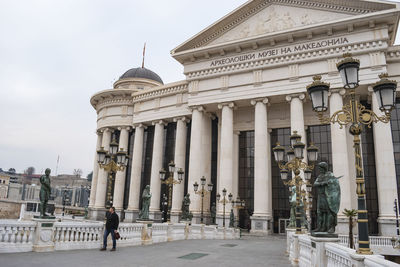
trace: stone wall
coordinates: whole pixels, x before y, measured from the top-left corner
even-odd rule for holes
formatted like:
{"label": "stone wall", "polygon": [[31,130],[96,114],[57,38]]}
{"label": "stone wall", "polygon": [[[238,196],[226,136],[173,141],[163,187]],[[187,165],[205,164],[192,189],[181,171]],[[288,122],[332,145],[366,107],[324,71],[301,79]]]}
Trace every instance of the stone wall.
{"label": "stone wall", "polygon": [[21,203],[13,201],[5,200],[0,200],[0,219],[18,219],[20,214]]}

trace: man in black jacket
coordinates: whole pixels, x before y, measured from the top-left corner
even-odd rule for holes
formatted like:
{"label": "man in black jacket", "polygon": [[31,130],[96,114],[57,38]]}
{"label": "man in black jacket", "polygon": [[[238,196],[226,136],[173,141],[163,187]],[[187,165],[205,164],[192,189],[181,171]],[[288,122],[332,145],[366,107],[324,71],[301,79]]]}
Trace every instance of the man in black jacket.
{"label": "man in black jacket", "polygon": [[116,249],[116,241],[115,234],[117,231],[119,223],[119,218],[117,214],[115,212],[115,208],[113,207],[112,206],[106,214],[106,228],[104,233],[103,246],[100,250],[105,252],[107,245],[107,238],[110,233],[111,233],[112,238],[113,242],[113,249],[112,247],[111,251],[115,251]]}

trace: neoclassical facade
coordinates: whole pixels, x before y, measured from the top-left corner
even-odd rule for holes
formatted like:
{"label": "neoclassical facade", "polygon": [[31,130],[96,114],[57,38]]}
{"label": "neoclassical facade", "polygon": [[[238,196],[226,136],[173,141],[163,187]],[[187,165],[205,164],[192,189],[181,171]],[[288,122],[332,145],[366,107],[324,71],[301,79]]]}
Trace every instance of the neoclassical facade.
{"label": "neoclassical facade", "polygon": [[[360,86],[357,91],[359,101],[376,112],[380,113],[371,85],[377,81],[379,73],[388,72],[390,79],[400,80],[400,46],[394,46],[400,11],[396,3],[386,1],[292,0],[250,0],[238,8],[171,51],[171,55],[184,66],[185,80],[167,84],[155,73],[145,68],[130,69],[114,84],[114,88],[96,93],[90,100],[97,113],[97,150],[102,147],[107,151],[113,138],[131,156],[126,169],[111,175],[99,166],[95,157],[90,208],[92,217],[101,219],[104,213],[107,192],[112,195],[112,203],[126,221],[135,221],[141,206],[141,195],[145,185],[150,185],[152,195],[149,215],[155,220],[161,220],[163,194],[169,193],[160,182],[159,171],[172,161],[185,172],[185,180],[173,187],[171,221],[178,221],[184,194],[190,193],[193,222],[200,222],[201,197],[194,192],[193,186],[203,176],[214,185],[213,192],[204,198],[204,213],[207,223],[210,218],[210,208],[224,188],[235,198],[239,197],[246,202],[245,208],[235,212],[240,226],[267,233],[280,232],[289,216],[288,189],[280,180],[279,169],[273,159],[272,147],[279,141],[281,145],[288,145],[290,133],[297,130],[305,144],[313,143],[320,148],[319,161],[327,161],[336,176],[343,176],[340,180],[342,190],[339,217],[339,232],[347,230],[346,219],[341,214],[344,209],[357,209],[354,155],[352,147],[352,138],[347,129],[334,125],[321,125],[312,107],[306,88],[314,75],[321,75],[323,80],[331,85],[329,100],[331,114],[342,107],[347,99],[336,65],[344,53],[349,52],[360,61]],[[361,137],[370,234],[394,235],[395,216],[392,203],[398,198],[398,181],[400,173],[400,102],[399,99],[389,124],[377,123],[364,131]],[[217,223],[222,225],[223,205],[217,203]],[[231,204],[227,204],[226,219],[228,223]],[[315,204],[310,216],[315,217]]]}

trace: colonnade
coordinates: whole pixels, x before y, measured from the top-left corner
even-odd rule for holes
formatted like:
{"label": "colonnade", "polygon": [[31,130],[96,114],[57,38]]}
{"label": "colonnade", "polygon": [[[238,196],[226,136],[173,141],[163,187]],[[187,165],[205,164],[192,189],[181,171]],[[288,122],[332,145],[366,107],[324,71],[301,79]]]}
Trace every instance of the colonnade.
{"label": "colonnade", "polygon": [[[173,118],[176,123],[175,164],[188,173],[188,186],[183,183],[173,186],[172,209],[172,221],[177,221],[180,213],[184,190],[186,185],[191,196],[191,210],[194,215],[194,221],[199,221],[201,196],[194,194],[193,183],[200,182],[200,177],[205,176],[207,183],[211,183],[211,120],[214,115],[207,112],[203,106],[193,106],[192,111],[192,124],[190,140],[189,169],[185,170],[185,166],[187,126],[188,118],[184,117]],[[273,216],[272,203],[271,146],[268,123],[268,98],[250,100],[254,110],[254,212],[251,218],[253,231],[269,232],[272,228],[271,223]],[[236,107],[235,102],[228,102],[218,104],[219,113],[218,142],[218,165],[217,183],[213,189],[222,194],[223,187],[236,198],[238,193],[238,167],[239,133],[234,128],[234,114]],[[389,124],[377,123],[374,127],[374,140],[375,148],[376,170],[380,219],[384,223],[393,217],[392,202],[397,197],[392,138]],[[351,146],[346,128],[335,124],[331,126],[332,150],[332,163],[335,176],[343,176],[340,180],[342,194],[340,214],[344,208],[356,208],[355,197],[355,175],[352,167]],[[135,132],[131,171],[128,207],[125,211],[125,220],[134,221],[139,210],[141,173],[143,161],[144,124],[133,125]],[[150,184],[152,195],[150,207],[151,216],[155,219],[160,219],[160,194],[161,186],[159,175],[163,160],[164,127],[167,122],[161,120],[153,122],[155,129]],[[302,142],[307,143],[304,119],[303,103],[305,99],[305,94],[293,94],[285,97],[290,106],[290,123],[291,131],[296,130],[302,137]],[[90,207],[96,209],[104,208],[106,194],[107,174],[95,161],[93,173],[92,190],[90,198]],[[122,210],[126,171],[118,171],[116,175],[113,203],[117,210]],[[342,108],[344,91],[338,89],[332,91],[329,99],[330,103],[330,114]],[[106,128],[98,132],[96,150],[102,146],[108,151],[111,138],[111,130]],[[128,150],[129,127],[121,127],[119,149]],[[217,222],[221,224],[223,205],[217,204]],[[204,203],[206,218],[209,214],[210,198],[209,194]],[[376,102],[375,95],[372,95],[372,106],[375,112],[379,113]]]}

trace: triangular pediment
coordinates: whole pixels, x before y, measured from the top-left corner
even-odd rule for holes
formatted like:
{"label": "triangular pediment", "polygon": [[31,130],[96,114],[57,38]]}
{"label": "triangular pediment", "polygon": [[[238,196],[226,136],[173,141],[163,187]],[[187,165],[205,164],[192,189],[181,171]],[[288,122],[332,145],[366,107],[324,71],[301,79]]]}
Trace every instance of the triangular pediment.
{"label": "triangular pediment", "polygon": [[320,23],[332,22],[342,19],[352,18],[352,16],[367,15],[372,13],[396,8],[396,3],[376,0],[275,0],[250,0],[182,44],[171,51],[172,55],[185,51],[224,43],[241,39],[249,38],[260,35],[305,27]]}
{"label": "triangular pediment", "polygon": [[252,16],[221,36],[210,42],[209,43],[210,45],[222,43],[255,36],[303,27],[309,25],[351,17],[351,14],[320,10],[316,10],[282,5],[272,4]]}

